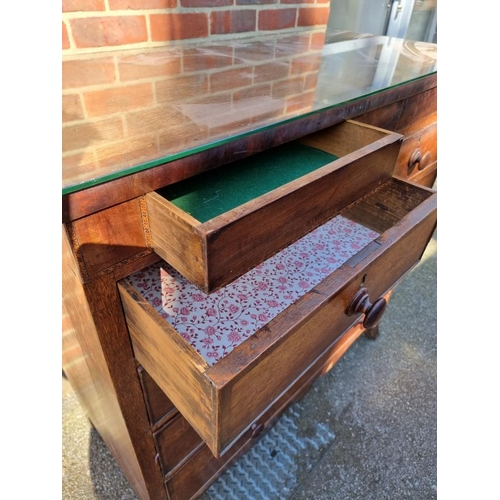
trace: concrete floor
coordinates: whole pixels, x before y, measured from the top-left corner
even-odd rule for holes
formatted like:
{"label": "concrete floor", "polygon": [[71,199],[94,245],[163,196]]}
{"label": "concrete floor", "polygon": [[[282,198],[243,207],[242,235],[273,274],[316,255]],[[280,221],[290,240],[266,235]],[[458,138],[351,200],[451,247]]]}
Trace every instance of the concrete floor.
{"label": "concrete floor", "polygon": [[[298,440],[315,429],[323,429],[330,438],[324,440],[309,453],[297,456],[288,486],[276,498],[291,500],[372,500],[437,499],[437,292],[436,288],[437,240],[435,235],[428,246],[421,262],[396,287],[380,327],[380,337],[374,342],[362,336],[331,371],[316,382],[294,411],[298,422]],[[70,500],[137,500],[134,494],[98,435],[92,430],[67,382],[63,378],[63,403],[62,498]],[[249,498],[248,494],[232,497],[243,500],[272,500],[268,497]],[[217,498],[210,489],[202,500]]]}

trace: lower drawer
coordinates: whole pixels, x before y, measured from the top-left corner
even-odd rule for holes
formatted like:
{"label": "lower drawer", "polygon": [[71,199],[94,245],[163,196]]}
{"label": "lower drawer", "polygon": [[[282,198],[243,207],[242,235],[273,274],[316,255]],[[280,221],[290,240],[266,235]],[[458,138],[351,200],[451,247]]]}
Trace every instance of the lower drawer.
{"label": "lower drawer", "polygon": [[376,324],[384,310],[385,302],[381,297],[419,260],[436,225],[436,194],[430,190],[394,178],[341,212],[340,216],[333,219],[229,285],[209,295],[204,294],[163,262],[146,269],[119,282],[119,288],[136,357],[215,455],[219,456],[269,408],[334,340],[361,318],[366,328]]}

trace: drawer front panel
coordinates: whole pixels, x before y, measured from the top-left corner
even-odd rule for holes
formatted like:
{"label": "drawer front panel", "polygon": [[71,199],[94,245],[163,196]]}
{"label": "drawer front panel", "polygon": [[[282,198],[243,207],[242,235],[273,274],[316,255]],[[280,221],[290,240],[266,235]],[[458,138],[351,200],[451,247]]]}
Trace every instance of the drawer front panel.
{"label": "drawer front panel", "polygon": [[408,178],[412,177],[428,167],[437,161],[437,125],[434,124],[424,130],[404,139],[397,162],[394,174],[403,178]]}
{"label": "drawer front panel", "polygon": [[352,316],[347,314],[348,305],[362,286],[367,289],[372,302],[388,291],[419,259],[436,225],[436,195],[428,190],[396,179],[392,179],[342,212],[342,216],[377,232],[380,236],[254,334],[214,364],[208,363],[146,300],[126,279],[119,283],[119,287],[136,357],[207,444],[216,457],[222,454],[275,401],[280,397],[320,354],[331,343],[345,330],[364,317],[360,314]]}

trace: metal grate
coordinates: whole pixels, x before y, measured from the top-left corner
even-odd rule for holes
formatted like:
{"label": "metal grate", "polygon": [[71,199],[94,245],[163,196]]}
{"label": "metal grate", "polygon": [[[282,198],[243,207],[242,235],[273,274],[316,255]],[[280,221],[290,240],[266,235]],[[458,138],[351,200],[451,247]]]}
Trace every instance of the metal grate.
{"label": "metal grate", "polygon": [[308,473],[316,465],[335,438],[334,433],[327,425],[303,418],[304,409],[298,402],[287,410],[273,428],[236,462],[206,491],[200,500],[285,500],[290,498],[299,484],[301,476]]}

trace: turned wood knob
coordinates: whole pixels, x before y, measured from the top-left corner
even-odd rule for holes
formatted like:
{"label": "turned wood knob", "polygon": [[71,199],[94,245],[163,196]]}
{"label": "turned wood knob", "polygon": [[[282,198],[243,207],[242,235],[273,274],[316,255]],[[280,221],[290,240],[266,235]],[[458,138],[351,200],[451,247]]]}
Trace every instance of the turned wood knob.
{"label": "turned wood knob", "polygon": [[251,437],[254,438],[258,437],[260,435],[264,428],[264,425],[261,423],[257,424],[253,424],[251,428],[252,430]]}
{"label": "turned wood knob", "polygon": [[386,309],[387,303],[386,299],[382,297],[378,299],[372,304],[369,298],[368,292],[366,288],[361,288],[356,294],[349,305],[347,311],[347,316],[356,315],[361,313],[366,315],[363,322],[363,328],[373,328],[378,325]]}
{"label": "turned wood knob", "polygon": [[416,165],[418,170],[422,170],[430,164],[431,155],[429,151],[423,154],[420,149],[421,148],[416,148],[411,155],[408,161],[408,170],[411,172]]}

